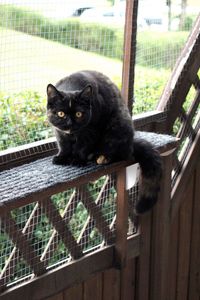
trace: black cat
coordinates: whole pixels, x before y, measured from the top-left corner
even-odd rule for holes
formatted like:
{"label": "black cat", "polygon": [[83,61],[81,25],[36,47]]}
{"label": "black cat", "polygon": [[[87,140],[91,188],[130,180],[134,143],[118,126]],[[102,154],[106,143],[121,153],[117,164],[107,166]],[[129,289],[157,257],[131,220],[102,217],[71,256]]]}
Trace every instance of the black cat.
{"label": "black cat", "polygon": [[95,71],[80,71],[62,79],[54,86],[50,83],[47,87],[48,102],[47,105],[47,113],[49,122],[53,125],[59,148],[59,152],[53,159],[53,164],[68,164],[83,165],[90,161],[96,161],[97,164],[105,164],[122,160],[131,160],[134,158],[139,162],[142,172],[142,186],[139,200],[135,207],[136,213],[142,213],[150,209],[156,203],[160,184],[161,172],[161,160],[158,152],[150,144],[145,141],[134,139],[134,131],[131,117],[119,90],[116,86],[107,76]]}

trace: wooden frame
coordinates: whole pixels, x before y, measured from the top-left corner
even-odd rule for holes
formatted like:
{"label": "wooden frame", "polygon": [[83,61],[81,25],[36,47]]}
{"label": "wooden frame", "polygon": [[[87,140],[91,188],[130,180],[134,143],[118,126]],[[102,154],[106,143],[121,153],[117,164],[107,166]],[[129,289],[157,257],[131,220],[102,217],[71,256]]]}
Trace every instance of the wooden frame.
{"label": "wooden frame", "polygon": [[[117,176],[117,188],[118,192],[116,226],[116,244],[105,247],[101,250],[90,254],[42,275],[45,271],[45,263],[40,261],[23,235],[23,230],[19,232],[10,215],[10,210],[37,200],[35,195],[1,206],[1,211],[3,223],[7,224],[7,232],[19,249],[26,252],[25,259],[29,262],[38,278],[33,279],[28,283],[22,284],[18,287],[14,287],[0,295],[1,300],[21,299],[23,297],[31,300],[42,299],[58,293],[58,300],[62,297],[62,291],[81,281],[87,280],[90,276],[117,266],[120,270],[120,300],[128,300],[126,288],[126,280],[130,274],[138,285],[131,289],[134,294],[134,299],[145,300],[152,299],[156,300],[183,299],[188,294],[191,300],[198,300],[200,287],[198,274],[199,270],[199,260],[198,251],[200,246],[199,239],[199,205],[197,200],[199,193],[198,181],[199,175],[199,164],[195,164],[200,154],[199,144],[199,122],[196,127],[192,129],[193,133],[191,138],[192,146],[186,154],[186,158],[181,163],[180,169],[171,194],[171,174],[173,159],[173,153],[175,144],[170,146],[163,159],[165,168],[160,197],[158,204],[151,214],[142,217],[139,221],[139,232],[127,239],[126,235],[128,214],[127,195],[125,188],[125,176],[124,171],[129,162],[123,162],[107,168],[102,171],[95,172],[70,183],[67,187],[79,186],[85,190],[83,184],[102,175],[115,172]],[[184,115],[185,122],[180,130],[182,140],[187,132],[187,127],[191,127],[191,121],[198,107],[200,91],[200,81],[197,74],[200,67],[200,15],[175,68],[171,78],[164,91],[156,112],[143,115],[135,118],[136,127],[148,130],[154,130],[172,133],[174,122],[180,114]],[[125,53],[123,69],[123,81],[122,94],[130,110],[133,93],[133,81],[135,57],[136,29],[136,21],[138,1],[128,0],[125,43]],[[0,166],[2,170],[55,153],[56,149],[55,140],[51,140],[22,147],[16,151],[5,151],[0,158]],[[67,237],[74,243],[73,238],[66,229],[67,224],[60,217],[55,207],[49,204],[49,198],[52,194],[66,189],[66,184],[59,184],[51,189],[41,192],[38,206],[34,209],[43,209],[51,207],[49,214],[49,218],[63,238]],[[183,112],[183,103],[192,84],[196,90],[196,96],[188,113]],[[79,246],[70,251],[73,257],[78,258],[82,256],[82,251]],[[108,229],[102,234],[106,235],[109,227],[105,220],[98,214],[97,219]],[[186,245],[186,240],[191,243],[191,248],[186,247],[182,254],[178,246]],[[181,271],[189,270],[191,277],[181,278]],[[90,213],[93,217],[94,207],[89,206]],[[181,262],[187,257],[187,262],[183,266]],[[184,237],[183,222],[187,231]],[[188,194],[191,202],[186,203]],[[84,295],[90,295],[87,288]],[[106,276],[112,279],[111,272]],[[52,213],[56,217],[56,222],[52,217]],[[12,256],[8,263],[12,264]],[[132,269],[128,268],[130,261]],[[114,239],[111,234],[110,241]],[[189,188],[186,186],[189,180]],[[184,214],[187,208],[188,214]],[[9,230],[9,223],[12,229]],[[185,197],[181,196],[186,193]]]}
{"label": "wooden frame", "polygon": [[[141,249],[140,242],[141,236],[138,232],[127,239],[128,206],[126,186],[125,181],[125,168],[130,162],[116,164],[115,166],[109,166],[103,170],[90,175],[88,179],[84,178],[83,182],[79,179],[80,193],[82,201],[85,201],[85,206],[90,212],[90,216],[96,219],[97,227],[101,233],[101,229],[104,237],[109,236],[106,239],[109,244],[110,237],[112,244],[114,241],[112,235],[108,235],[109,229],[102,218],[100,211],[97,215],[98,210],[93,205],[89,205],[90,201],[88,191],[82,184],[90,179],[98,178],[101,174],[108,174],[108,169],[113,175],[114,169],[116,174],[117,182],[116,188],[118,197],[117,198],[116,233],[116,240],[115,244],[109,247],[105,247],[101,250],[77,259],[83,255],[81,249],[68,230],[65,223],[49,198],[50,194],[48,190],[41,194],[36,194],[35,197],[40,199],[38,205],[35,209],[39,208],[44,211],[62,239],[67,247],[72,244],[72,248],[68,250],[76,260],[74,263],[67,263],[66,267],[60,267],[57,269],[50,271],[45,275],[41,276],[45,271],[45,262],[35,255],[30,246],[27,238],[23,234],[24,230],[20,234],[21,238],[19,240],[16,225],[10,226],[13,222],[9,216],[11,210],[17,206],[35,202],[34,197],[29,197],[22,202],[20,201],[8,203],[5,209],[1,211],[2,219],[6,226],[10,231],[7,232],[22,252],[25,251],[24,259],[31,263],[35,274],[41,275],[26,284],[22,284],[18,287],[10,289],[6,292],[1,294],[0,298],[5,299],[8,297],[18,299],[21,293],[26,293],[32,285],[32,294],[31,299],[35,299],[37,292],[38,284],[46,287],[45,281],[58,281],[59,271],[62,277],[64,272],[71,274],[71,268],[74,267],[74,275],[70,279],[69,284],[66,278],[63,282],[65,290],[71,284],[86,279],[90,275],[99,271],[103,271],[111,267],[116,267],[124,269],[127,260],[139,256]],[[63,286],[59,280],[59,286],[52,282],[51,289],[40,291],[42,293],[46,293],[45,297],[62,290]],[[99,260],[108,250],[110,258],[101,261],[93,266],[93,257]],[[164,150],[167,156],[171,157],[171,153],[170,149],[174,149],[176,142],[172,142]],[[80,267],[82,271],[83,266],[88,263],[87,260],[90,260],[91,268],[85,272],[76,272]],[[77,186],[77,180],[67,186]],[[29,254],[33,259],[32,261],[26,255]],[[60,185],[56,190],[61,191]],[[172,164],[168,164],[169,169]],[[41,294],[41,299],[45,295]],[[54,190],[50,189],[52,194]],[[99,220],[99,228],[98,225],[98,218]],[[92,213],[96,211],[94,215]],[[12,228],[15,228],[14,232]],[[106,180],[105,187],[107,182]]]}

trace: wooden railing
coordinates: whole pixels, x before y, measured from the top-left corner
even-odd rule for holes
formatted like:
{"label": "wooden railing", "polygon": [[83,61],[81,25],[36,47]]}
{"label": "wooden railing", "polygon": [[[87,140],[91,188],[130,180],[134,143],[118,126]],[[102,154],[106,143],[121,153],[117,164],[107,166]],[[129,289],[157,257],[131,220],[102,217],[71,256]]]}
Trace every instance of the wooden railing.
{"label": "wooden railing", "polygon": [[172,183],[173,188],[172,193],[173,206],[172,211],[172,215],[175,216],[181,201],[182,194],[192,173],[199,156],[200,142],[200,60],[200,15],[199,15],[186,44],[175,66],[171,77],[164,90],[158,105],[158,110],[162,110],[166,113],[166,117],[163,132],[175,135],[179,140],[179,145],[174,161],[174,169]]}
{"label": "wooden railing", "polygon": [[[137,200],[138,190],[137,182],[131,189],[126,189],[126,167],[135,162],[124,162],[104,167],[99,167],[92,165],[86,168],[60,167],[52,165],[50,156],[42,159],[20,165],[0,173],[2,199],[0,212],[1,220],[1,232],[2,244],[0,284],[2,293],[0,297],[4,299],[20,299],[21,295],[30,299],[41,299],[61,291],[78,281],[83,281],[93,273],[111,268],[124,268],[128,260],[141,254],[141,234],[138,230],[136,217],[133,213],[134,204]],[[172,153],[176,145],[176,140],[170,137],[148,133],[140,133],[141,137],[155,141],[155,145],[163,154],[164,170],[162,189],[161,189],[159,214],[164,214],[163,205],[169,205],[170,174],[172,166],[171,162]],[[48,281],[49,289],[44,288]],[[64,282],[62,276],[66,277]]]}

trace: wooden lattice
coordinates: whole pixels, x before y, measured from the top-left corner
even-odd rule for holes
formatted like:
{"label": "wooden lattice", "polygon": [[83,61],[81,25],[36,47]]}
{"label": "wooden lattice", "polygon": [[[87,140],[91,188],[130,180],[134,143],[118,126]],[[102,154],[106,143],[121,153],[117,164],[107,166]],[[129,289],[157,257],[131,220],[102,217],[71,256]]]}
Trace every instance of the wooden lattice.
{"label": "wooden lattice", "polygon": [[167,133],[176,135],[179,140],[179,145],[174,162],[173,183],[172,181],[173,186],[175,185],[178,177],[182,170],[186,160],[190,154],[192,145],[199,139],[200,121],[200,78],[199,80],[200,72],[200,16],[199,14],[193,29],[183,50],[174,68],[171,78],[165,88],[158,106],[158,110],[162,110],[166,113],[165,130]]}
{"label": "wooden lattice", "polygon": [[[115,231],[116,215],[116,199],[117,193],[115,176],[111,175],[106,175],[93,182],[82,185],[76,188],[71,188],[62,193],[60,193],[36,202],[31,202],[24,206],[11,210],[1,211],[1,235],[2,239],[0,244],[1,258],[1,265],[0,282],[1,290],[6,288],[9,285],[17,282],[26,281],[33,277],[38,276],[59,265],[82,257],[87,253],[103,247],[104,246],[114,243],[116,235]],[[133,234],[136,230],[133,223],[132,215],[130,213],[129,225],[129,234]],[[129,202],[132,206],[137,193],[137,189],[132,189]]]}

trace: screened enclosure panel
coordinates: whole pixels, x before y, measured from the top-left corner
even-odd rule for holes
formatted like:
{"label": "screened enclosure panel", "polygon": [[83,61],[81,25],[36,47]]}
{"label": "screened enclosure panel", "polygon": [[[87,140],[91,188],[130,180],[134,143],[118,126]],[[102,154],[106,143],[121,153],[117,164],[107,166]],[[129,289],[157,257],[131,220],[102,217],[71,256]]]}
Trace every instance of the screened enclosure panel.
{"label": "screened enclosure panel", "polygon": [[[0,102],[1,106],[0,117],[0,150],[6,149],[51,137],[53,133],[46,120],[46,87],[48,83],[54,84],[61,78],[73,72],[84,69],[95,69],[106,74],[121,88],[125,14],[126,1],[115,1],[114,5],[109,1],[73,1],[67,0],[51,1],[0,0]],[[187,38],[193,23],[199,11],[198,1],[188,1],[186,9],[181,8],[181,1],[171,0],[171,6],[163,4],[156,0],[151,1],[145,0],[139,0],[137,28],[137,47],[132,50],[136,52],[136,67],[135,74],[134,103],[133,108],[134,114],[155,109],[160,96],[178,56]]]}

